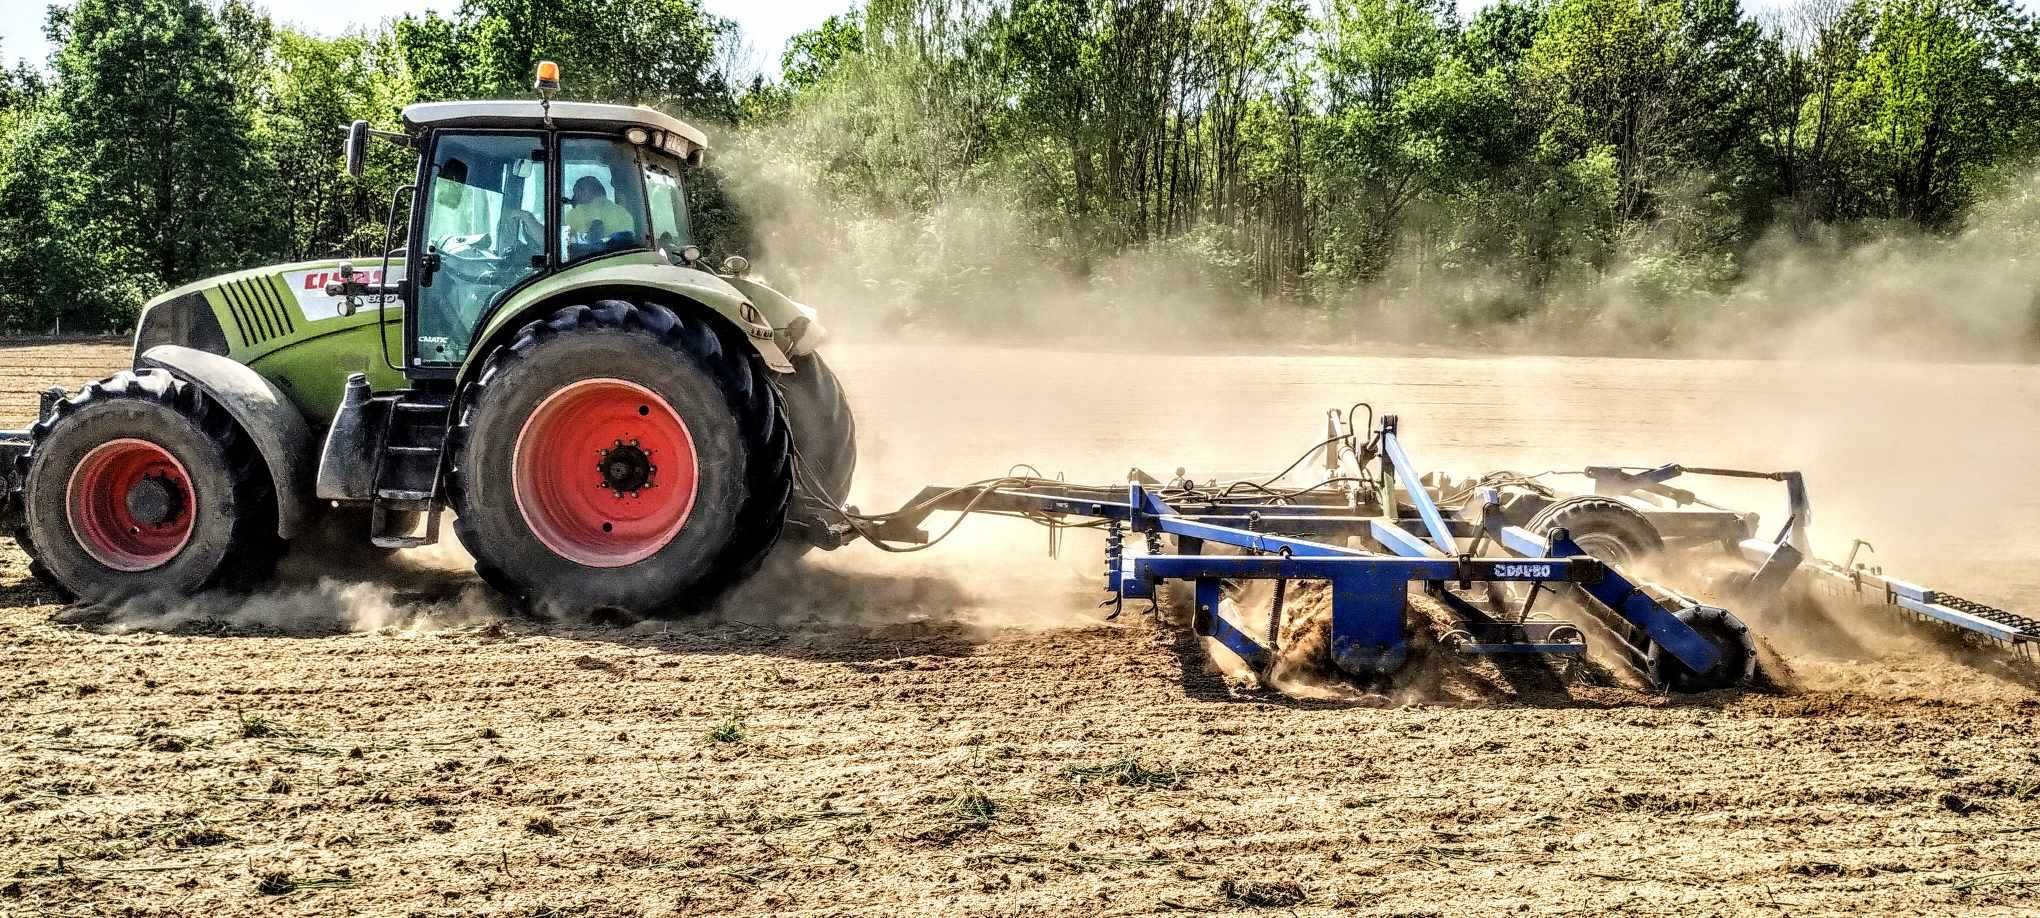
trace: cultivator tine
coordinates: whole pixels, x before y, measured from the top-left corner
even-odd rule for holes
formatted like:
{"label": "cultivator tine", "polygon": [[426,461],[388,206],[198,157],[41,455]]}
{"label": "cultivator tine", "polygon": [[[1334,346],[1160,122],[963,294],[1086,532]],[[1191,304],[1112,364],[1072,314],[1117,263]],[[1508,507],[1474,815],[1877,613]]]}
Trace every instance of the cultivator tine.
{"label": "cultivator tine", "polygon": [[1863,606],[1891,608],[1916,621],[1951,628],[1963,635],[1994,642],[2022,658],[2033,659],[2040,644],[2040,619],[1891,577],[1863,566],[1847,569],[1823,561],[1806,567],[1820,590],[1830,596],[1847,599]]}

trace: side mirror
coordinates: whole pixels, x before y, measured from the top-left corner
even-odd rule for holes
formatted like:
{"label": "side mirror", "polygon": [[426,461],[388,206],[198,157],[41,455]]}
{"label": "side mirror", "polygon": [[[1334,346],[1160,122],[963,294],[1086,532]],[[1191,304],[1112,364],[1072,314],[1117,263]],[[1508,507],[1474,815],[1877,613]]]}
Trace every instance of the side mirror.
{"label": "side mirror", "polygon": [[367,142],[369,138],[369,122],[365,120],[354,120],[348,128],[345,149],[345,170],[349,176],[357,177],[362,176]]}

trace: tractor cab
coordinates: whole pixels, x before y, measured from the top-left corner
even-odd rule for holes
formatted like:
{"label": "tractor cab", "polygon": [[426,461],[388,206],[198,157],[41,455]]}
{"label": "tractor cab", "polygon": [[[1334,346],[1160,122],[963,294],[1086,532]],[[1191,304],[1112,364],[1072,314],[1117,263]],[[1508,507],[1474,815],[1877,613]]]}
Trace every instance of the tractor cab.
{"label": "tractor cab", "polygon": [[[399,281],[382,290],[344,280],[336,293],[392,293],[405,305],[403,371],[414,379],[451,377],[462,367],[488,314],[513,294],[549,276],[598,260],[622,256],[692,267],[700,255],[690,234],[685,184],[686,168],[700,163],[706,150],[705,134],[676,118],[644,107],[554,101],[543,99],[418,103],[403,110],[403,132],[372,132],[364,121],[350,127],[347,160],[350,172],[360,174],[363,144],[376,135],[416,148],[420,155]],[[389,235],[394,238],[399,210],[393,205]]]}

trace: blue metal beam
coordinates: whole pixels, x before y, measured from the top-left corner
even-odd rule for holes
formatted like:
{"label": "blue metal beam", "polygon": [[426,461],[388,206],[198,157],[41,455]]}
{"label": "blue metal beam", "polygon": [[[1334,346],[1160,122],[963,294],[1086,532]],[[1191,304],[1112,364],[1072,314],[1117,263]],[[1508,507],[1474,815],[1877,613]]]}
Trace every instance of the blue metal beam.
{"label": "blue metal beam", "polygon": [[1254,551],[1277,553],[1286,551],[1292,555],[1318,557],[1361,557],[1365,554],[1357,550],[1308,540],[1279,536],[1189,520],[1178,516],[1157,516],[1152,518],[1153,525],[1169,534],[1225,544]]}
{"label": "blue metal beam", "polygon": [[[1598,582],[1583,584],[1582,588],[1607,608],[1641,628],[1651,639],[1695,672],[1703,673],[1713,669],[1721,660],[1721,650],[1613,568],[1607,568]],[[1567,538],[1553,540],[1550,549],[1553,553],[1581,556],[1587,554],[1577,544]]]}
{"label": "blue metal beam", "polygon": [[1380,575],[1403,581],[1452,581],[1464,578],[1473,581],[1547,582],[1582,582],[1607,579],[1608,567],[1590,558],[1474,559],[1419,559],[1369,555],[1328,556],[1232,555],[1137,555],[1127,557],[1136,577],[1152,581],[1162,579],[1194,580],[1203,578],[1332,580],[1343,576]]}
{"label": "blue metal beam", "polygon": [[1193,621],[1193,630],[1199,635],[1212,638],[1230,650],[1256,671],[1264,670],[1269,661],[1269,650],[1232,620],[1223,615],[1222,606],[1223,593],[1220,580],[1212,578],[1201,578],[1194,581],[1197,607]]}
{"label": "blue metal beam", "polygon": [[1446,526],[1438,508],[1423,485],[1421,473],[1411,462],[1401,446],[1392,417],[1383,418],[1381,440],[1383,452],[1392,464],[1397,477],[1406,483],[1406,490],[1434,543],[1445,554],[1456,554],[1458,550],[1453,534]]}
{"label": "blue metal beam", "polygon": [[1370,522],[1370,538],[1377,544],[1396,555],[1413,558],[1437,558],[1445,556],[1440,551],[1408,531],[1387,520],[1377,519]]}
{"label": "blue metal beam", "polygon": [[1946,623],[1977,632],[1997,640],[2015,644],[2031,640],[2029,636],[2009,627],[1934,602],[1922,601],[1894,594],[1893,603],[1902,608]]}
{"label": "blue metal beam", "polygon": [[1489,530],[1495,541],[1511,554],[1521,557],[1542,557],[1552,554],[1550,546],[1546,539],[1521,527],[1509,526],[1498,526]]}

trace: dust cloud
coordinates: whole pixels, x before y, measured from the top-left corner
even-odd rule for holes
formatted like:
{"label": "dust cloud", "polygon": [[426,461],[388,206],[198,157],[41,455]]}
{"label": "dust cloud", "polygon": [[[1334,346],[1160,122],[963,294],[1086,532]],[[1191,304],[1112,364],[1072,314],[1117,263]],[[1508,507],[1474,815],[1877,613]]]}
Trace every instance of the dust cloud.
{"label": "dust cloud", "polygon": [[473,576],[473,560],[452,536],[449,517],[438,544],[386,555],[365,545],[361,533],[320,528],[293,543],[278,564],[273,582],[245,593],[219,590],[195,596],[155,595],[136,597],[115,604],[77,609],[72,618],[114,631],[210,631],[301,636],[346,633],[427,634],[505,621],[512,615],[507,603]]}
{"label": "dust cloud", "polygon": [[2040,245],[2040,170],[2009,176],[1973,205],[1959,229],[1933,234],[1903,221],[1795,231],[1785,219],[1747,251],[1699,264],[1653,253],[1647,230],[1594,270],[1562,274],[1533,288],[1521,277],[1480,262],[1440,267],[1413,253],[1379,281],[1308,298],[1260,292],[1215,228],[1203,227],[1164,242],[1132,245],[1115,254],[1075,255],[1088,246],[1058,237],[1020,201],[996,190],[949,193],[930,204],[870,212],[832,202],[826,181],[783,151],[803,139],[767,129],[732,136],[722,174],[733,199],[757,226],[750,255],[761,277],[805,301],[826,306],[825,323],[839,331],[889,338],[898,336],[1217,351],[1280,345],[1458,349],[1479,353],[1986,361],[2027,360],[2040,353],[2040,262],[2028,256]]}
{"label": "dust cloud", "polygon": [[195,597],[155,596],[135,598],[110,607],[84,610],[111,631],[222,631],[292,635],[322,635],[353,632],[424,634],[491,623],[505,618],[499,602],[476,584],[443,598],[409,597],[383,583],[328,577],[311,584],[285,584],[246,595],[210,594]]}

